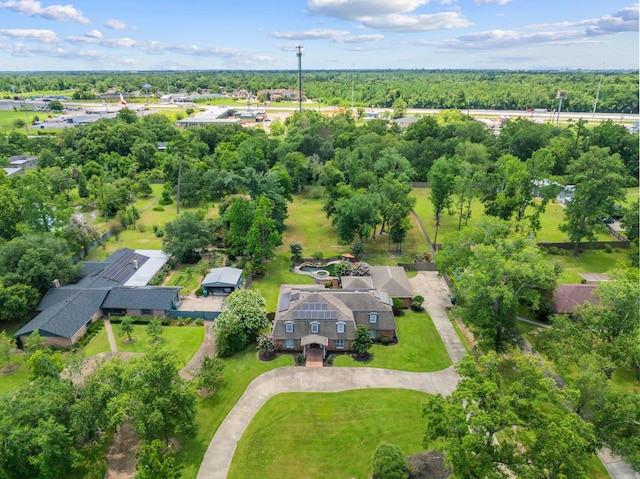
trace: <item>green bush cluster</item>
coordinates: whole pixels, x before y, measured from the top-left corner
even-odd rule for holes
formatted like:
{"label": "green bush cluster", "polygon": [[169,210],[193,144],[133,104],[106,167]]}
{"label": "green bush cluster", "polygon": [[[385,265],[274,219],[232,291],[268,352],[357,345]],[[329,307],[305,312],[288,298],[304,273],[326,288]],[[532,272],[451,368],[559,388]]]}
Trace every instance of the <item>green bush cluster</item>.
{"label": "green bush cluster", "polygon": [[74,348],[78,350],[83,349],[104,327],[103,321],[96,321],[90,325],[88,329],[86,334],[75,343]]}

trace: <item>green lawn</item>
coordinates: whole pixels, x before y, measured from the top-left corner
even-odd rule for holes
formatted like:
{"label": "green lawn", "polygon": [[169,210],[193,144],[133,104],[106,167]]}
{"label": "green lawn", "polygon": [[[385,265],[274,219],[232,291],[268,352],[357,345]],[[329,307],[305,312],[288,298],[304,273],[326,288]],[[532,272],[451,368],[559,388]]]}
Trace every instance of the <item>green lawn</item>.
{"label": "green lawn", "polygon": [[[110,347],[107,334],[105,328],[102,328],[92,339],[87,346],[83,350],[84,357],[88,357],[102,352],[108,352],[111,350]],[[114,329],[118,327],[117,325],[114,325]]]}
{"label": "green lawn", "polygon": [[251,381],[262,373],[280,367],[294,365],[292,355],[282,355],[270,362],[263,362],[258,360],[255,345],[250,345],[244,352],[223,360],[225,366],[222,380],[215,395],[200,399],[196,419],[198,430],[194,436],[180,438],[181,447],[177,455],[178,462],[185,465],[182,475],[183,479],[195,479],[202,460],[213,435],[226,416],[242,395]]}
{"label": "green lawn", "polygon": [[618,249],[609,254],[604,250],[585,250],[575,257],[570,254],[566,256],[558,256],[548,255],[548,261],[561,266],[563,270],[558,280],[558,284],[571,283],[580,283],[582,278],[578,274],[587,272],[596,273],[605,273],[612,268],[618,260],[628,265],[630,263],[629,249]]}
{"label": "green lawn", "polygon": [[[11,357],[11,363],[17,364],[21,365],[17,369],[9,373],[0,373],[0,394],[15,390],[16,389],[28,381],[30,373],[29,368],[25,363],[26,357],[25,355],[15,355]],[[5,363],[1,365],[4,367]]]}
{"label": "green lawn", "polygon": [[371,360],[365,363],[356,361],[347,355],[342,355],[335,358],[333,366],[366,367],[371,367],[420,372],[438,371],[444,369],[452,364],[445,347],[429,315],[425,312],[418,313],[406,310],[404,315],[396,318],[398,329],[398,344],[385,346],[378,344],[374,345],[371,350]]}
{"label": "green lawn", "polygon": [[[180,368],[187,363],[199,348],[204,338],[204,327],[200,326],[163,326],[163,332],[162,336],[163,343],[167,345],[176,351],[179,361]],[[114,324],[113,328],[118,350],[121,352],[144,352],[150,343],[150,338],[146,333],[147,325],[134,325],[134,330],[132,335],[136,340],[130,343],[125,341],[127,337],[120,334],[120,324]]]}
{"label": "green lawn", "polygon": [[[541,228],[537,235],[537,240],[547,242],[565,242],[570,240],[565,234],[558,230],[558,226],[562,223],[564,216],[564,209],[558,203],[551,203],[547,205],[545,212],[540,218]],[[415,210],[433,242],[435,235],[435,218],[432,205],[430,199],[430,188],[414,188],[413,193],[417,199]],[[457,215],[449,215],[446,211],[441,216],[440,227],[438,231],[438,242],[448,233],[458,230],[458,219]],[[468,223],[472,224],[484,215],[484,207],[477,198],[473,200],[471,218]],[[615,239],[603,230],[597,233],[598,241],[611,241]]]}
{"label": "green lawn", "polygon": [[328,478],[371,478],[371,456],[380,442],[396,443],[408,456],[422,450],[422,438],[424,434],[422,423],[422,405],[429,396],[424,393],[405,390],[370,389],[331,393],[292,393],[280,394],[270,399],[255,417],[239,442],[228,477],[232,479]]}
{"label": "green lawn", "polygon": [[288,242],[286,248],[284,245],[279,248],[279,252],[275,258],[266,264],[266,271],[264,276],[253,281],[251,289],[258,291],[267,301],[266,312],[275,312],[277,306],[279,290],[281,284],[314,284],[313,280],[310,276],[296,274],[289,270],[291,265],[290,254],[287,254],[288,250]]}

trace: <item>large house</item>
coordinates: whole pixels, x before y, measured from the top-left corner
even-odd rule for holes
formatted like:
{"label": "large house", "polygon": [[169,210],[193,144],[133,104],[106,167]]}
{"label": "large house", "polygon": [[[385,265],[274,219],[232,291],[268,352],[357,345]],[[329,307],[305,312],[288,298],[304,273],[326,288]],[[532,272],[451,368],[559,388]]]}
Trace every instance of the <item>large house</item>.
{"label": "large house", "polygon": [[337,351],[350,350],[358,325],[364,325],[368,330],[372,339],[379,340],[383,338],[394,339],[396,334],[396,323],[393,315],[391,298],[386,292],[367,288],[357,290],[341,289],[321,289],[316,285],[281,285],[279,300],[273,324],[272,333],[275,339],[277,351],[299,351],[306,355],[309,349],[321,349],[323,359],[328,351]]}
{"label": "large house", "polygon": [[180,300],[179,295],[180,287],[152,287],[147,285],[150,280],[166,263],[168,256],[160,251],[150,250],[139,250],[135,251],[125,248],[115,252],[103,261],[88,261],[83,263],[83,270],[78,283],[60,286],[57,282],[49,289],[35,309],[40,313],[14,335],[28,341],[28,336],[37,329],[48,345],[59,347],[69,347],[85,334],[88,327],[99,318],[106,315],[125,315],[159,317],[164,317],[168,311],[176,308]]}
{"label": "large house", "polygon": [[343,289],[361,289],[365,288],[385,291],[390,297],[401,299],[405,307],[410,307],[414,294],[403,267],[396,266],[370,266],[370,276],[343,276],[341,279]]}
{"label": "large house", "polygon": [[594,283],[589,283],[585,284],[563,284],[559,285],[553,294],[553,300],[552,309],[555,314],[573,314],[576,306],[582,306],[588,302],[598,304],[599,302],[598,298],[593,295],[597,285]]}

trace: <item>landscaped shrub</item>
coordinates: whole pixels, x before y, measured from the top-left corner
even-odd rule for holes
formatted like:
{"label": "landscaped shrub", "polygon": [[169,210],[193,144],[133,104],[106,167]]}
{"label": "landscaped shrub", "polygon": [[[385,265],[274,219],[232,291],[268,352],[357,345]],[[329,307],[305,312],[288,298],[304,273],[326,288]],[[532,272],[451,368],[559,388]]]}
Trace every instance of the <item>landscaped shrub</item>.
{"label": "landscaped shrub", "polygon": [[409,476],[409,468],[407,460],[399,446],[393,444],[381,443],[374,452],[372,460],[372,468],[374,479],[407,479]]}
{"label": "landscaped shrub", "polygon": [[257,339],[257,349],[270,353],[275,351],[276,342],[274,336],[267,334],[260,334]]}
{"label": "landscaped shrub", "polygon": [[358,256],[364,253],[365,249],[365,246],[363,242],[362,242],[357,241],[352,244],[351,249],[351,254],[357,257]]}
{"label": "landscaped shrub", "polygon": [[297,364],[299,365],[303,365],[305,360],[304,356],[300,351],[297,355]]}
{"label": "landscaped shrub", "polygon": [[165,233],[163,229],[159,229],[155,232],[155,236],[159,238],[163,237]]}
{"label": "landscaped shrub", "polygon": [[203,296],[203,290],[202,285],[195,290],[195,294],[198,298],[199,297]]}
{"label": "landscaped shrub", "polygon": [[165,211],[165,208],[162,206],[155,206],[151,209],[154,211],[161,212]]}
{"label": "landscaped shrub", "polygon": [[606,244],[605,247],[605,252],[608,253],[612,253],[613,251],[613,249],[611,245],[610,244]]}
{"label": "landscaped shrub", "polygon": [[202,318],[198,318],[195,320],[195,324],[198,326],[203,326],[204,324],[204,319]]}
{"label": "landscaped shrub", "polygon": [[[169,205],[173,203],[173,200],[170,198],[164,199],[166,198],[163,198],[159,200],[159,204],[162,205]],[[159,211],[158,209],[157,211]],[[154,209],[155,211],[155,208]]]}
{"label": "landscaped shrub", "polygon": [[368,263],[364,262],[360,262],[353,264],[351,270],[351,275],[353,276],[357,276],[362,277],[371,275],[370,274],[370,266]]}
{"label": "landscaped shrub", "polygon": [[337,276],[350,276],[351,274],[352,266],[351,268],[351,263],[347,261],[343,261],[339,263],[338,263],[335,268]]}
{"label": "landscaped shrub", "polygon": [[301,242],[297,241],[289,244],[290,251],[292,255],[293,260],[296,261],[300,261],[302,258],[303,250],[303,246]]}
{"label": "landscaped shrub", "polygon": [[75,343],[74,348],[75,350],[79,350],[84,348],[99,332],[103,329],[104,325],[103,321],[96,321],[90,325],[88,329],[86,334]]}
{"label": "landscaped shrub", "polygon": [[388,337],[385,336],[381,338],[380,343],[385,346],[389,345],[391,341]]}
{"label": "landscaped shrub", "polygon": [[393,297],[395,298],[392,298],[392,307],[394,316],[400,316],[404,313],[402,311],[405,307],[403,302],[401,299],[397,298]]}
{"label": "landscaped shrub", "polygon": [[318,260],[323,258],[323,253],[321,251],[317,251],[313,253],[312,254],[312,258]]}
{"label": "landscaped shrub", "polygon": [[411,305],[411,309],[416,312],[423,311],[424,309],[422,305],[424,301],[424,297],[419,295],[416,295],[412,300]]}

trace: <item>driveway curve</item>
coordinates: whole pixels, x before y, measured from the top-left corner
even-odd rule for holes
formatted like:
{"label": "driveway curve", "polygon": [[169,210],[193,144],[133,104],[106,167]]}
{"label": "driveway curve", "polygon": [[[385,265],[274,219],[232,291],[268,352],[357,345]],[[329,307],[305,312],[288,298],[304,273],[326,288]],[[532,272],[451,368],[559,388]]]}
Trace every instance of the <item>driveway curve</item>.
{"label": "driveway curve", "polygon": [[288,392],[337,392],[356,389],[372,389],[387,388],[415,390],[432,394],[449,394],[455,389],[459,378],[453,366],[437,372],[421,373],[372,368],[316,368],[288,367],[280,368],[264,373],[252,381],[240,399],[226,417],[214,435],[206,452],[197,475],[197,479],[226,479],[239,440],[255,415],[268,399],[278,394]]}

